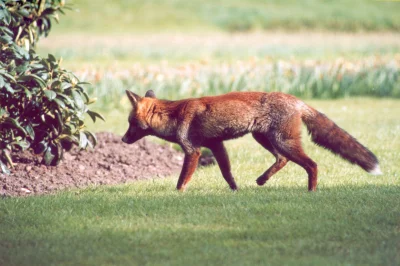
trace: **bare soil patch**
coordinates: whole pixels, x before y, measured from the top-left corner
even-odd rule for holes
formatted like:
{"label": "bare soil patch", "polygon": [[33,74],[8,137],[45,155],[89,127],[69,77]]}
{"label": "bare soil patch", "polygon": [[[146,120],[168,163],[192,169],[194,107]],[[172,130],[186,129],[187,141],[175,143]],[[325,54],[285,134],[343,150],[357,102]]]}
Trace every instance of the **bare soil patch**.
{"label": "bare soil patch", "polygon": [[121,141],[121,137],[111,133],[97,133],[98,145],[93,149],[85,151],[74,148],[69,152],[64,154],[64,160],[57,166],[46,166],[40,163],[42,157],[34,155],[27,151],[21,153],[13,154],[13,159],[16,164],[10,175],[0,174],[0,195],[5,196],[19,196],[45,194],[64,189],[71,188],[82,188],[91,185],[95,185],[118,184],[130,182],[140,179],[145,179],[157,177],[165,177],[180,171],[183,160],[183,154],[166,145],[159,145],[150,141],[143,139],[131,145],[127,145]]}

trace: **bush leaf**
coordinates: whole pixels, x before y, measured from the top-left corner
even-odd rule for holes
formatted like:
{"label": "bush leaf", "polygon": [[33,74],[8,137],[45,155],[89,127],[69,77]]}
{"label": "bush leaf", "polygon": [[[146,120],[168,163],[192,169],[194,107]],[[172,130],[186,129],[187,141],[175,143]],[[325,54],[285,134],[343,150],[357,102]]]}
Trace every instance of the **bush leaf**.
{"label": "bush leaf", "polygon": [[45,90],[44,93],[46,97],[47,97],[49,101],[53,101],[56,97],[57,95],[54,91],[50,90]]}
{"label": "bush leaf", "polygon": [[86,148],[88,140],[87,137],[85,133],[81,131],[81,132],[78,133],[80,134],[79,141],[79,147],[82,148]]}
{"label": "bush leaf", "polygon": [[93,121],[94,122],[96,122],[96,117],[100,118],[101,120],[105,121],[105,118],[100,114],[96,112],[89,110],[87,112]]}
{"label": "bush leaf", "polygon": [[52,145],[49,145],[45,153],[43,158],[45,165],[51,165],[51,164],[54,159],[56,155],[56,150],[55,148],[53,152]]}

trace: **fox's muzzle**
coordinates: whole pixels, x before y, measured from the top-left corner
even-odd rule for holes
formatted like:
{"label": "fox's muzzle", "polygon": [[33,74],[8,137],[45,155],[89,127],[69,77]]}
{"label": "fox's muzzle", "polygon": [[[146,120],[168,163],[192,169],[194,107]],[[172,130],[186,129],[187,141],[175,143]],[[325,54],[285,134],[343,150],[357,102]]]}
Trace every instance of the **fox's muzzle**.
{"label": "fox's muzzle", "polygon": [[132,144],[141,138],[142,137],[137,138],[139,137],[132,137],[127,135],[129,134],[125,134],[122,139],[123,142],[127,144]]}
{"label": "fox's muzzle", "polygon": [[132,144],[147,135],[146,132],[138,131],[137,129],[133,134],[129,129],[123,137],[122,140],[123,142],[128,144]]}
{"label": "fox's muzzle", "polygon": [[125,134],[122,139],[122,142],[129,144],[128,142],[129,142],[127,137]]}

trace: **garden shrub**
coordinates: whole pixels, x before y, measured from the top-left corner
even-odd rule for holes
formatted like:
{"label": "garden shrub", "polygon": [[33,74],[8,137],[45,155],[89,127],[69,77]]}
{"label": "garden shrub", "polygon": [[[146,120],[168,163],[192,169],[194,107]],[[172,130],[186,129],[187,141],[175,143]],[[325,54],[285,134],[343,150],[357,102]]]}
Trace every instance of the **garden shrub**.
{"label": "garden shrub", "polygon": [[84,117],[87,113],[95,122],[97,118],[104,119],[101,115],[88,109],[88,105],[95,101],[89,97],[84,88],[87,83],[81,81],[72,73],[60,67],[60,60],[49,54],[47,58],[41,58],[34,50],[36,43],[42,35],[47,36],[51,28],[53,18],[58,22],[58,14],[63,12],[66,7],[63,0],[0,0],[0,166],[2,172],[9,173],[8,166],[14,167],[10,154],[15,151],[29,149],[36,154],[41,154],[45,165],[57,165],[63,157],[64,150],[70,150],[74,143],[81,148],[93,147],[96,143],[96,138],[94,134],[87,130],[84,121]]}

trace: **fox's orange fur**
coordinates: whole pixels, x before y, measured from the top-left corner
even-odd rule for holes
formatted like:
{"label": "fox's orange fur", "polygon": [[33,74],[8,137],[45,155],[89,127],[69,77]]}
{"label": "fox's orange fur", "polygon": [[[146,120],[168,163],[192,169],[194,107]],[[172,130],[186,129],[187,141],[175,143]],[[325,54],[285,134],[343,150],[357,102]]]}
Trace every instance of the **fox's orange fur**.
{"label": "fox's orange fur", "polygon": [[127,90],[127,95],[132,104],[133,109],[129,116],[129,128],[122,140],[129,144],[134,142],[147,135],[153,135],[180,145],[185,153],[183,166],[176,189],[183,190],[191,178],[197,166],[200,155],[200,147],[208,147],[213,153],[224,177],[231,189],[236,190],[237,186],[231,172],[230,162],[222,141],[240,137],[251,132],[255,140],[275,156],[276,162],[257,179],[257,184],[262,185],[273,175],[286,165],[287,161],[292,161],[304,168],[308,174],[308,188],[311,192],[316,190],[317,182],[317,164],[304,153],[301,143],[301,122],[305,123],[313,141],[339,155],[352,163],[357,164],[368,172],[376,174],[380,173],[378,161],[370,151],[324,115],[295,97],[287,94],[275,92],[268,93],[260,92],[232,92],[224,95],[171,101],[157,99],[152,91],[148,91],[145,97],[141,97]]}

